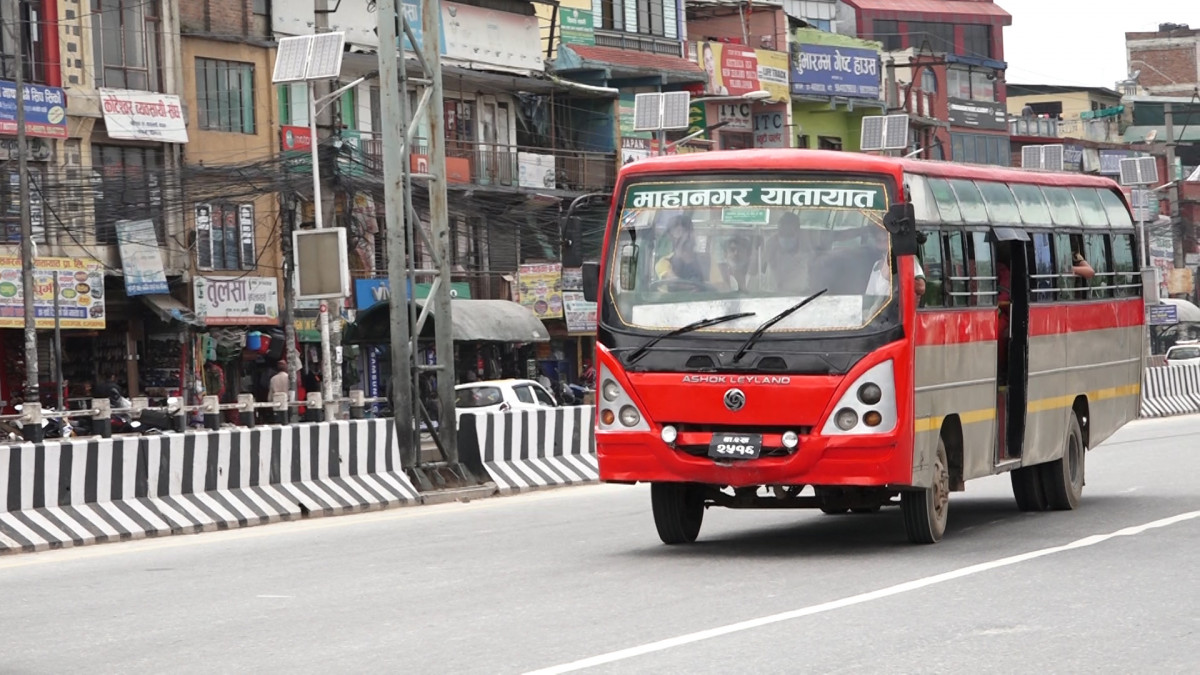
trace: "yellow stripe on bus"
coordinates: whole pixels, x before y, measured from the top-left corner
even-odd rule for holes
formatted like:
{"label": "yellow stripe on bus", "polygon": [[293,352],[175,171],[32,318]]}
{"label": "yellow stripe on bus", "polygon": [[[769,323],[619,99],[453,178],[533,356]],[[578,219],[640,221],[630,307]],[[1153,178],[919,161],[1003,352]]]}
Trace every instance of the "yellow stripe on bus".
{"label": "yellow stripe on bus", "polygon": [[[1140,395],[1140,384],[1136,383],[1093,391],[1086,394],[1090,401],[1099,401]],[[1077,395],[1067,395],[1031,401],[1027,407],[1028,413],[1034,413],[1067,408],[1073,405]],[[960,423],[965,425],[994,420],[995,416],[995,409],[981,409],[959,413]],[[914,432],[920,433],[940,430],[946,415],[915,419]]]}

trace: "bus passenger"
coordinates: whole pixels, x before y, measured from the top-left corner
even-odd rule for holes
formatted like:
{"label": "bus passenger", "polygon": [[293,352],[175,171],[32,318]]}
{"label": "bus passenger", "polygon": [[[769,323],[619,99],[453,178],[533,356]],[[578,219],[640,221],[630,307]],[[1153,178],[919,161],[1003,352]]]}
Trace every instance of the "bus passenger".
{"label": "bus passenger", "polygon": [[667,230],[672,246],[672,251],[659,259],[655,265],[655,280],[679,280],[698,285],[705,283],[708,279],[696,249],[691,218],[684,213],[674,217]]}
{"label": "bus passenger", "polygon": [[1072,272],[1077,276],[1087,280],[1091,280],[1095,274],[1094,270],[1078,250],[1072,251]]}
{"label": "bus passenger", "polygon": [[814,232],[803,227],[799,216],[796,212],[788,211],[781,216],[778,222],[778,231],[767,240],[765,250],[767,283],[774,292],[797,294],[813,292],[820,289],[813,288],[814,266],[822,255],[823,244],[810,235]]}
{"label": "bus passenger", "polygon": [[745,235],[735,235],[727,240],[725,244],[726,259],[720,265],[722,287],[730,291],[743,291],[748,289],[751,257],[751,248],[750,241]]}

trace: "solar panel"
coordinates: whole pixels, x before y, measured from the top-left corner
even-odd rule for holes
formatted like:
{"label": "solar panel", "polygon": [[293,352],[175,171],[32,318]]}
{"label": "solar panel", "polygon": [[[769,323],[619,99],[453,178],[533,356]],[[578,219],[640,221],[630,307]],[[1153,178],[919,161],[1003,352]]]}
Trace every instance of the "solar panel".
{"label": "solar panel", "polygon": [[657,93],[635,94],[634,125],[635,131],[655,131],[659,130],[662,119],[661,107],[662,103],[662,95]]}
{"label": "solar panel", "polygon": [[1041,165],[1044,170],[1061,172],[1064,171],[1064,146],[1061,144],[1041,146]]}
{"label": "solar panel", "polygon": [[287,37],[279,39],[272,81],[273,83],[296,82],[305,80],[313,35],[308,35],[303,36]]}
{"label": "solar panel", "polygon": [[1119,160],[1120,182],[1126,185],[1150,185],[1158,182],[1157,163],[1155,157],[1138,157]]}
{"label": "solar panel", "polygon": [[885,118],[881,116],[865,116],[862,119],[860,149],[864,151],[882,150],[884,147]]}
{"label": "solar panel", "polygon": [[896,114],[886,116],[884,136],[884,145],[883,149],[892,150],[901,150],[907,148],[909,137],[909,116],[904,114]]}
{"label": "solar panel", "polygon": [[341,66],[344,49],[344,33],[338,32],[322,33],[313,36],[312,49],[309,58],[306,79],[312,80],[337,78],[341,72]]}
{"label": "solar panel", "polygon": [[671,92],[662,94],[662,128],[670,130],[686,129],[690,127],[690,105],[691,97],[689,91]]}
{"label": "solar panel", "polygon": [[1041,169],[1042,146],[1036,145],[1031,145],[1022,147],[1022,168],[1027,169]]}

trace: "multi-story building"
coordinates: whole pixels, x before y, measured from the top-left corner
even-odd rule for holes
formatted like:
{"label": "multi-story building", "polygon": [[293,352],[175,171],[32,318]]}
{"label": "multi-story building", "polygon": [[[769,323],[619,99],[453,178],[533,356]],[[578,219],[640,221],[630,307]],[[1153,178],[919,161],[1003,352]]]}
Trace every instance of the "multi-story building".
{"label": "multi-story building", "polygon": [[1131,77],[1143,94],[1169,96],[1191,96],[1200,84],[1200,29],[1193,29],[1185,24],[1163,23],[1156,32],[1129,32],[1125,33],[1127,61]]}
{"label": "multi-story building", "polygon": [[1115,90],[1098,87],[1074,87],[1050,85],[1006,83],[1010,132],[1015,136],[1043,136],[1087,140],[1099,142],[1118,142],[1120,138],[1120,120],[1124,109],[1121,103],[1121,94]]}
{"label": "multi-story building", "polygon": [[973,163],[1005,165],[1010,164],[1007,115],[1005,105],[1003,28],[1011,23],[1011,16],[991,0],[966,2],[951,0],[838,0],[836,18],[839,30],[880,42],[886,52],[884,67],[889,90],[895,85],[894,105],[908,111],[913,119],[913,149],[923,149],[926,157]]}

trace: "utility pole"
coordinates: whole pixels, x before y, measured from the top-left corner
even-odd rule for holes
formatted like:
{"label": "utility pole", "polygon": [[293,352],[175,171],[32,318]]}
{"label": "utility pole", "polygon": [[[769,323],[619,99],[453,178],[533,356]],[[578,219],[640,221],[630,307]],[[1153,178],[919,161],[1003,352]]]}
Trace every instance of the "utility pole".
{"label": "utility pole", "polygon": [[[419,25],[415,17],[397,13],[397,0],[381,0],[378,6],[385,156],[384,173],[390,288],[393,399],[401,442],[402,464],[422,485],[426,480],[417,466],[420,462],[418,429],[426,410],[419,398],[422,372],[436,375],[440,411],[435,438],[449,468],[467,478],[458,460],[456,416],[454,406],[454,360],[448,203],[445,181],[445,129],[441,72],[441,9],[438,0],[421,0]],[[430,317],[434,319],[436,360],[432,365],[417,364],[414,360],[423,326]],[[427,299],[419,314],[408,296],[418,273],[434,277]],[[413,204],[413,179],[425,180],[428,187],[428,232]],[[414,140],[422,120],[428,136],[423,158],[429,168],[413,172]],[[411,261],[419,236],[435,266],[429,270],[417,270]],[[410,78],[406,59],[396,38],[407,38],[422,73]],[[415,109],[409,110],[409,83],[420,93]],[[415,36],[419,27],[421,40]]]}
{"label": "utility pole", "polygon": [[[297,216],[297,200],[294,194],[281,195],[280,202],[281,215],[283,219],[283,236],[281,240],[281,249],[283,254],[284,278],[284,299],[283,320],[285,329],[286,355],[288,366],[289,392],[298,392],[298,373],[301,362],[300,353],[297,347],[297,336],[294,324],[295,314],[295,276],[294,253],[292,245]],[[289,406],[285,413],[285,419],[290,423],[293,419],[293,414],[298,409]]]}
{"label": "utility pole", "polygon": [[1175,150],[1176,144],[1173,117],[1173,111],[1171,102],[1164,102],[1164,119],[1166,142],[1167,182],[1175,181],[1175,186],[1168,191],[1168,214],[1172,221],[1172,232],[1174,267],[1179,270],[1185,268],[1184,237],[1184,225],[1179,217],[1179,196],[1182,189],[1182,176],[1175,176],[1175,165],[1176,159]]}
{"label": "utility pole", "polygon": [[[30,189],[27,160],[24,95],[25,91],[23,41],[24,23],[18,1],[16,16],[8,25],[12,27],[13,41],[15,48],[16,119],[18,156],[22,276],[26,373],[26,385],[23,399],[26,406],[40,403],[37,332],[36,331],[33,237],[30,207]],[[39,437],[41,429],[35,423],[25,426]]]}
{"label": "utility pole", "polygon": [[403,468],[412,470],[418,462],[419,443],[416,439],[411,383],[412,357],[410,350],[409,317],[407,290],[408,268],[405,224],[406,216],[405,180],[408,172],[405,162],[408,153],[407,122],[407,88],[397,34],[398,0],[380,0],[377,6],[380,76],[385,214],[388,276],[391,281],[389,296],[391,364],[391,397]]}

